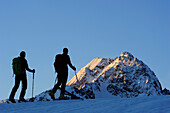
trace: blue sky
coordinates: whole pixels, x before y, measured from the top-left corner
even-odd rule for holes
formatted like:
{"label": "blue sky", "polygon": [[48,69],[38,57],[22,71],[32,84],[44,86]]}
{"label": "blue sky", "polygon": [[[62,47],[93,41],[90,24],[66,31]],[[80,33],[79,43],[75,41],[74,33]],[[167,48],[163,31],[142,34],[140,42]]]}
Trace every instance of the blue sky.
{"label": "blue sky", "polygon": [[[19,56],[20,51],[24,50],[27,54],[26,58],[31,69],[36,68],[35,81],[35,95],[53,87],[55,76],[53,65],[55,55],[62,52],[62,48],[66,47],[69,49],[69,53],[72,62],[77,68],[79,70],[93,59],[97,57],[114,58],[118,56],[126,50],[141,60],[146,64],[154,71],[161,83],[163,88],[170,88],[170,62],[169,58],[170,54],[170,45],[169,47],[170,39],[170,0],[143,0],[139,1],[133,0],[62,0],[31,0],[27,1],[19,0],[0,0],[0,52],[1,50],[0,59],[0,99],[7,99],[14,84],[14,78],[12,78],[12,58]],[[28,87],[26,95],[26,98],[31,97],[32,73],[27,73],[28,77]],[[69,69],[69,80],[74,76],[74,70]],[[21,86],[16,95],[17,99],[20,92]]]}

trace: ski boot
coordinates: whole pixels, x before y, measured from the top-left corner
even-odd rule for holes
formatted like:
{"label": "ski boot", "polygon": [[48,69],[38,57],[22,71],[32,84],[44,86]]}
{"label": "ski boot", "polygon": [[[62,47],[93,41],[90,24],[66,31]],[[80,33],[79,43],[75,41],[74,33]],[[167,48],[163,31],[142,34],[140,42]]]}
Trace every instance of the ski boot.
{"label": "ski boot", "polygon": [[55,99],[55,97],[53,92],[51,91],[50,90],[49,94],[54,101]]}
{"label": "ski boot", "polygon": [[20,98],[18,102],[20,103],[21,102],[29,102],[23,98]]}
{"label": "ski boot", "polygon": [[9,101],[13,103],[17,103],[16,102],[13,98],[9,98]]}
{"label": "ski boot", "polygon": [[65,94],[60,94],[59,100],[69,100],[69,98],[65,96],[63,95]]}

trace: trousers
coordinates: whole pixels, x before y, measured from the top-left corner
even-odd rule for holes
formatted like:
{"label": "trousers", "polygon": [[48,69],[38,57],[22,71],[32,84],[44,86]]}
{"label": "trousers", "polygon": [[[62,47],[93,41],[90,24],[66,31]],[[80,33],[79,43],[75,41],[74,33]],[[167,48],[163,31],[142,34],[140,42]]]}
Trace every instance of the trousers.
{"label": "trousers", "polygon": [[26,75],[16,75],[15,78],[15,84],[12,90],[9,98],[12,99],[14,99],[15,94],[19,87],[20,83],[21,81],[22,83],[22,88],[19,99],[25,98],[24,97],[26,92],[27,86],[27,79]]}
{"label": "trousers", "polygon": [[53,87],[52,91],[54,94],[57,90],[58,89],[59,89],[60,84],[61,86],[61,94],[63,94],[64,96],[66,84],[68,76],[68,73],[66,72],[61,72],[57,74],[58,81],[56,85],[55,83],[54,89]]}

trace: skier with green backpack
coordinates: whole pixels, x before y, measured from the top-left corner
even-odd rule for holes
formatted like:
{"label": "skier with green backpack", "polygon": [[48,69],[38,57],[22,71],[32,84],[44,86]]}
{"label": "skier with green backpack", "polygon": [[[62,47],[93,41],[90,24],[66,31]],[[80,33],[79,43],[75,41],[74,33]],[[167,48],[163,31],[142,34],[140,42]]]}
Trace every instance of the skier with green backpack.
{"label": "skier with green backpack", "polygon": [[14,58],[12,64],[13,72],[15,75],[15,84],[13,88],[9,97],[9,101],[13,102],[11,103],[16,103],[14,99],[15,94],[17,90],[19,87],[20,81],[22,81],[22,88],[19,99],[19,102],[27,102],[24,98],[26,92],[27,86],[27,81],[26,70],[30,72],[35,73],[35,69],[31,70],[28,66],[27,60],[25,59],[26,53],[23,51],[21,52],[19,57]]}

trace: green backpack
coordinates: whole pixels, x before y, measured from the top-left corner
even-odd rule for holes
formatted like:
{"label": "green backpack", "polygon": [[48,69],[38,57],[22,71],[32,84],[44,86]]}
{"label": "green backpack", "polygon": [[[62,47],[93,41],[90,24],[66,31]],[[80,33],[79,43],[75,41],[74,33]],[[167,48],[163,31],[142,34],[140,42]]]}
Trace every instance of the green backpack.
{"label": "green backpack", "polygon": [[22,68],[22,59],[19,57],[15,58],[14,58],[12,63],[13,73],[16,75],[21,75],[25,73],[24,69],[23,71]]}

